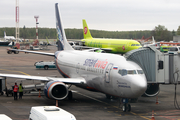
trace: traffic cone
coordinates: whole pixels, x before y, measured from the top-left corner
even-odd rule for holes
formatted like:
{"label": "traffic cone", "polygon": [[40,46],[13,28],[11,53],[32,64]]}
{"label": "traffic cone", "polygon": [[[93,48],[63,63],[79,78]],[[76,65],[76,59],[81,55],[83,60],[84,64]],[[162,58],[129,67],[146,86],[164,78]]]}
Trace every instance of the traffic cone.
{"label": "traffic cone", "polygon": [[158,102],[158,96],[156,96],[156,104],[160,104]]}
{"label": "traffic cone", "polygon": [[154,115],[154,110],[152,110],[152,116],[151,120],[155,120]]}
{"label": "traffic cone", "polygon": [[41,97],[40,90],[39,91],[39,96],[37,97]]}
{"label": "traffic cone", "polygon": [[58,100],[56,100],[56,107],[58,107]]}

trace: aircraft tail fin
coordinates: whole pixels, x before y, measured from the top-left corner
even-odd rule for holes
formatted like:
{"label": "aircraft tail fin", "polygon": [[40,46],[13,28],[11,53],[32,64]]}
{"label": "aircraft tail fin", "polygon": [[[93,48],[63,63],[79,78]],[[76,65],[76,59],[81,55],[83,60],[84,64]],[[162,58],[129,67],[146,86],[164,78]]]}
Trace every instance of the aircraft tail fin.
{"label": "aircraft tail fin", "polygon": [[154,45],[155,43],[154,36],[152,36],[152,41]]}
{"label": "aircraft tail fin", "polygon": [[81,20],[83,21],[83,31],[84,39],[88,39],[86,38],[90,39],[88,38],[92,39],[92,37],[88,27],[85,19]]}
{"label": "aircraft tail fin", "polygon": [[55,6],[56,21],[56,28],[58,36],[58,49],[59,51],[64,50],[73,50],[73,49],[68,42],[66,38],[65,32],[62,24],[62,21],[60,13],[58,6],[58,3],[56,3]]}
{"label": "aircraft tail fin", "polygon": [[4,30],[4,37],[6,37],[6,32]]}

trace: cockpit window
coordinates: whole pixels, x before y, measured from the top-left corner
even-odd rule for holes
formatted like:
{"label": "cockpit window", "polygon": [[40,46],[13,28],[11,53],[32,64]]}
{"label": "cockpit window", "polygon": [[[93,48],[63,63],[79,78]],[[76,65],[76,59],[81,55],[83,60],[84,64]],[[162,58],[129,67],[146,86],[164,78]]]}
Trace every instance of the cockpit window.
{"label": "cockpit window", "polygon": [[136,44],[136,46],[142,46],[140,44]]}
{"label": "cockpit window", "polygon": [[136,71],[137,70],[129,70],[128,69],[127,74],[132,74],[130,75],[134,74],[137,74]]}
{"label": "cockpit window", "polygon": [[[137,71],[135,70],[127,70],[124,69],[120,70],[117,72],[123,76],[128,75],[132,75],[137,74]],[[139,72],[138,74],[140,74]]]}
{"label": "cockpit window", "polygon": [[135,46],[135,44],[130,45],[133,46]]}
{"label": "cockpit window", "polygon": [[127,70],[123,69],[121,70],[120,70],[117,72],[123,76],[127,75]]}
{"label": "cockpit window", "polygon": [[137,70],[138,74],[144,74],[143,70]]}

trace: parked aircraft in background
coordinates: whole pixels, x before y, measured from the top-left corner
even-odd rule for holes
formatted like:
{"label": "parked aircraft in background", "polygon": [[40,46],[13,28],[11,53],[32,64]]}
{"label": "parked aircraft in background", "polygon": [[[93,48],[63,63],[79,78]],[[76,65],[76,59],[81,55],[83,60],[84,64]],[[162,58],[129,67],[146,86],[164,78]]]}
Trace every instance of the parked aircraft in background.
{"label": "parked aircraft in background", "polygon": [[150,43],[148,42],[144,43],[143,47],[154,46],[160,47],[158,46],[160,46],[160,42],[158,42],[156,43],[153,35],[152,38],[152,42]]}
{"label": "parked aircraft in background", "polygon": [[6,36],[6,32],[4,30],[4,39],[7,40],[15,40],[15,37],[13,36]]}
{"label": "parked aircraft in background", "polygon": [[46,85],[44,87],[44,92],[47,98],[59,100],[65,99],[68,95],[72,99],[72,93],[67,86],[73,84],[85,89],[99,91],[109,96],[114,96],[118,97],[123,98],[123,111],[131,111],[131,107],[127,100],[132,98],[136,98],[142,95],[146,91],[147,87],[147,81],[145,76],[140,66],[132,61],[128,61],[122,56],[111,54],[106,53],[102,54],[94,52],[78,51],[74,50],[67,41],[65,33],[63,28],[62,21],[59,11],[57,2],[55,5],[56,17],[56,27],[58,35],[58,50],[54,53],[39,52],[23,50],[17,50],[20,51],[32,53],[51,56],[55,58],[56,67],[60,73],[64,78],[43,77],[39,76],[31,76],[12,74],[0,74],[0,76],[6,77],[10,77],[28,79],[38,80],[42,81],[46,81]]}
{"label": "parked aircraft in background", "polygon": [[134,40],[128,39],[110,39],[98,38],[94,38],[92,37],[86,22],[83,18],[83,31],[84,39],[81,40],[84,44],[85,45],[89,47],[92,47],[99,48],[109,53],[118,53],[123,54],[134,49],[138,49],[138,48],[142,47],[140,43]]}

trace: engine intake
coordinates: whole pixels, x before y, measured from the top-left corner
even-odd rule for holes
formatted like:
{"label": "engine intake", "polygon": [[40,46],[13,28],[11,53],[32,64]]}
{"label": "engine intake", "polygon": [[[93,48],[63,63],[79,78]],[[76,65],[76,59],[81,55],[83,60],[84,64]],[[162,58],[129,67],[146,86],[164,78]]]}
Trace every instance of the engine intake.
{"label": "engine intake", "polygon": [[152,97],[158,95],[160,90],[159,89],[159,84],[153,83],[152,84],[148,84],[147,89],[143,95],[141,96],[146,97]]}
{"label": "engine intake", "polygon": [[64,83],[57,81],[52,81],[50,82],[49,82],[45,85],[44,90],[44,92],[47,98],[59,100],[65,99],[67,97],[68,93],[68,89]]}

